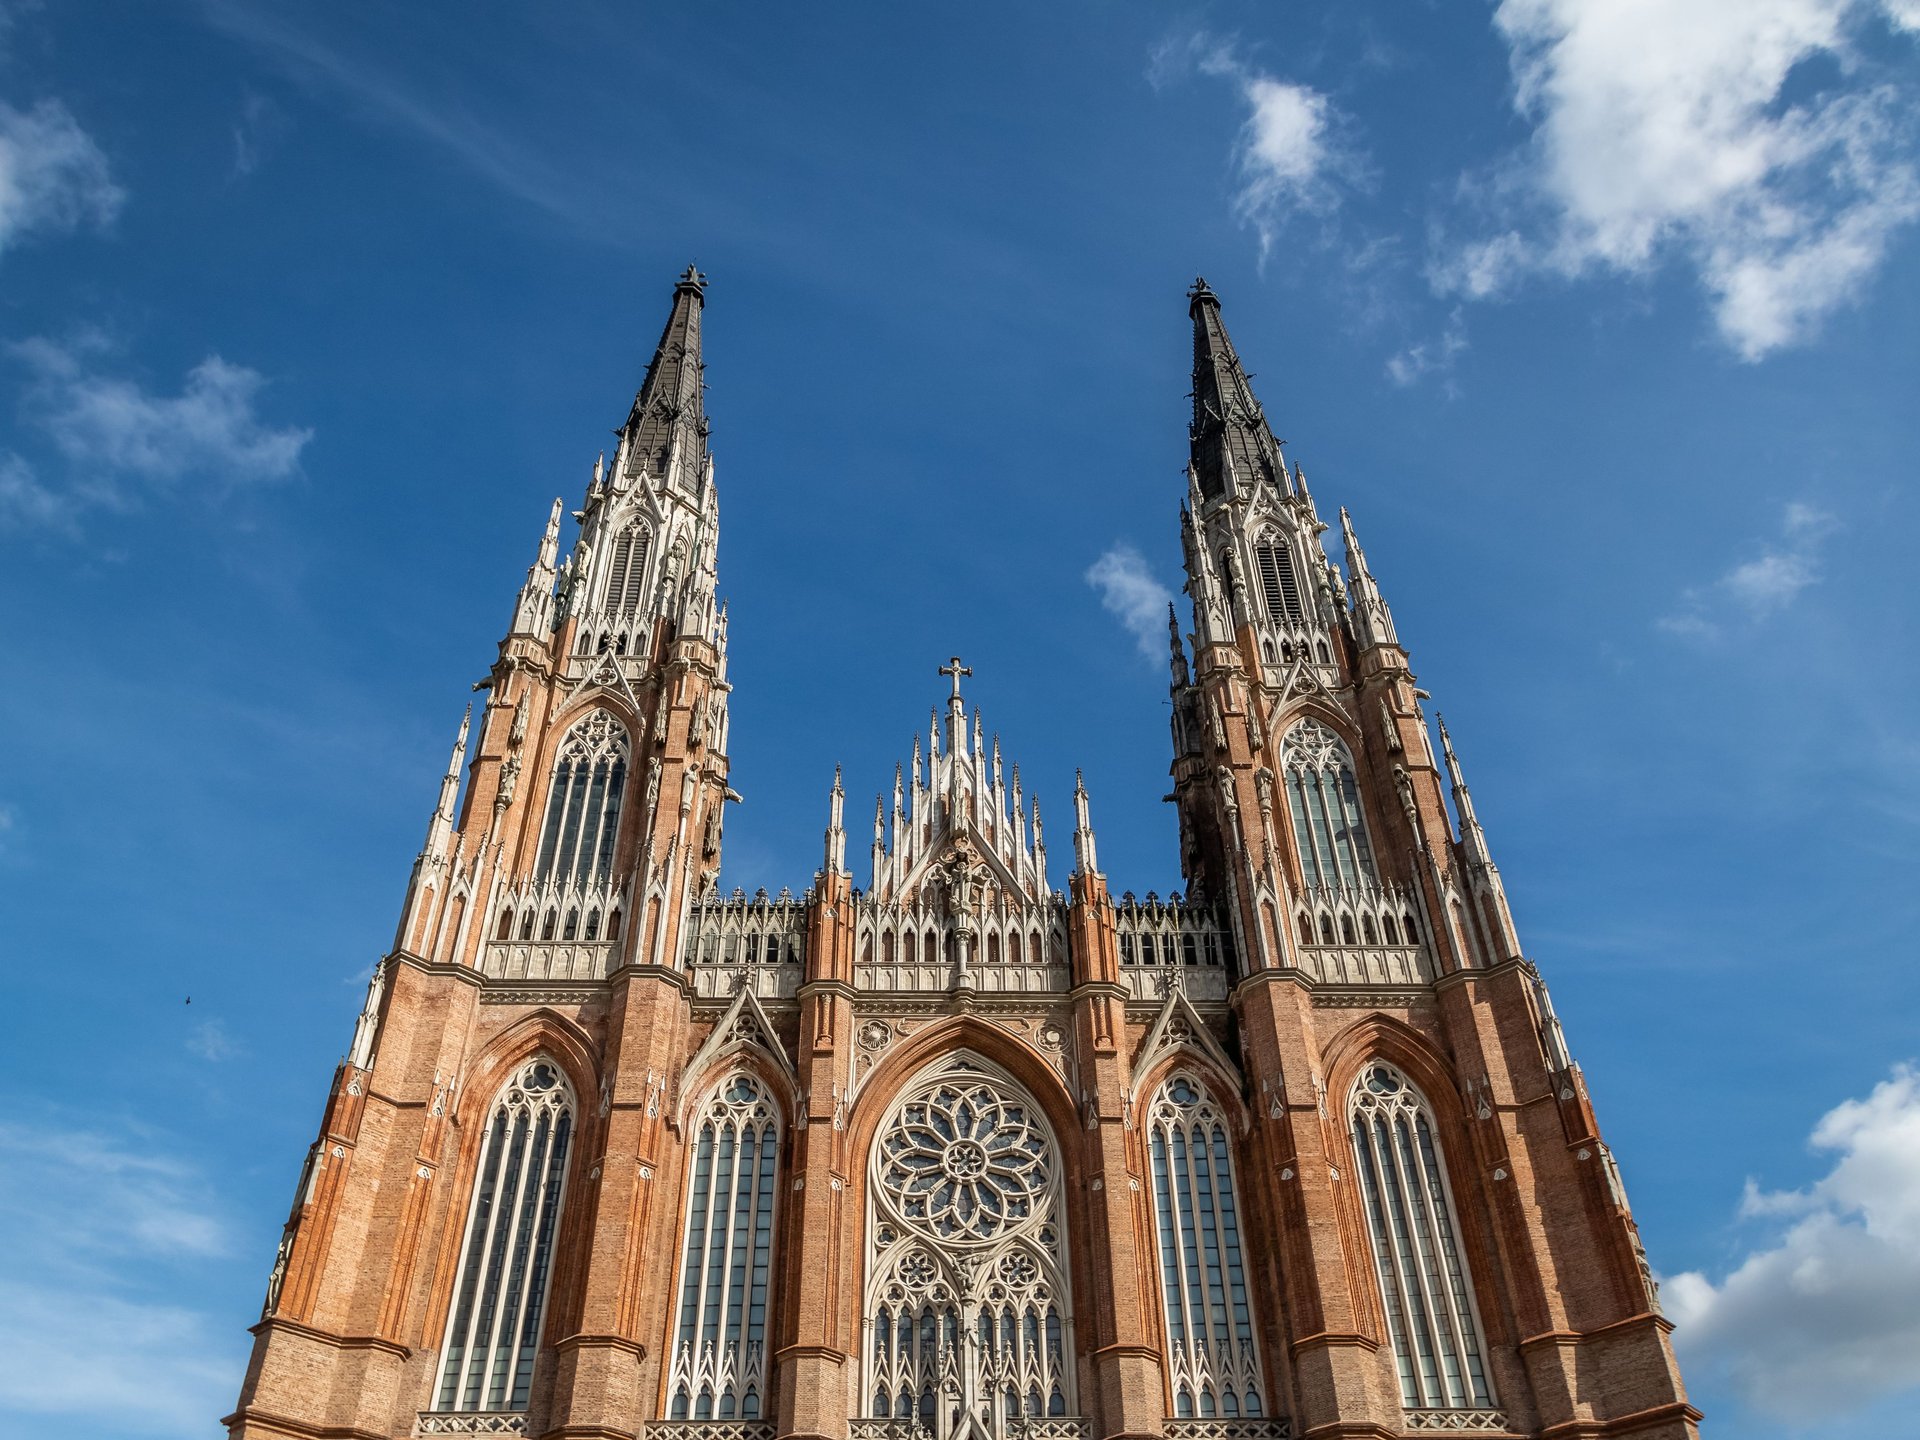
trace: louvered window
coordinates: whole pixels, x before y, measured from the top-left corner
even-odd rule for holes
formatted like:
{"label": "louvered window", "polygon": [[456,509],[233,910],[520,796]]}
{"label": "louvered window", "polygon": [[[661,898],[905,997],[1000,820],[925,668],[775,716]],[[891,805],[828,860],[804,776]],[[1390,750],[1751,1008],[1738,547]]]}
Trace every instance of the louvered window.
{"label": "louvered window", "polygon": [[1263,595],[1269,615],[1274,621],[1284,624],[1304,624],[1304,612],[1290,548],[1284,542],[1262,542],[1254,548]]}
{"label": "louvered window", "polygon": [[568,733],[555,764],[536,869],[537,878],[559,881],[604,881],[611,873],[627,773],[628,741],[625,729],[606,710],[597,710]]}
{"label": "louvered window", "polygon": [[1175,1075],[1160,1089],[1150,1109],[1149,1150],[1175,1418],[1256,1417],[1263,1413],[1260,1369],[1254,1343],[1227,1124],[1198,1082],[1188,1075]]}
{"label": "louvered window", "polygon": [[538,1058],[522,1067],[503,1089],[492,1110],[476,1174],[436,1401],[438,1411],[520,1411],[528,1404],[558,1220],[564,1195],[567,1158],[572,1128],[572,1096],[556,1065]]}
{"label": "louvered window", "polygon": [[1360,1185],[1404,1403],[1408,1409],[1485,1409],[1493,1405],[1471,1287],[1464,1270],[1446,1171],[1425,1100],[1397,1068],[1377,1061],[1366,1066],[1351,1095],[1350,1116]]}
{"label": "louvered window", "polygon": [[623,618],[637,614],[640,608],[651,534],[645,527],[636,523],[625,530],[616,540],[611,558],[604,610],[612,617]]}
{"label": "louvered window", "polygon": [[699,1119],[688,1183],[677,1339],[669,1382],[671,1419],[760,1418],[769,1385],[765,1350],[779,1131],[777,1112],[763,1084],[741,1072],[727,1079]]}

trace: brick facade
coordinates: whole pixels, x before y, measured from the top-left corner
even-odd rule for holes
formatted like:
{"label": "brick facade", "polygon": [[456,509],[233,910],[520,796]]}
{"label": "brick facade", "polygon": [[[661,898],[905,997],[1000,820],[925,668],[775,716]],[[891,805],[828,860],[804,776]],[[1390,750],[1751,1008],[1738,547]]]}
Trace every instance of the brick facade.
{"label": "brick facade", "polygon": [[[1050,1146],[1044,1158],[1073,1350],[1054,1414],[1018,1419],[940,1410],[939,1439],[1376,1437],[1447,1431],[1568,1439],[1697,1435],[1619,1177],[1536,970],[1522,951],[1448,736],[1436,755],[1406,652],[1345,515],[1346,578],[1327,561],[1306,479],[1280,456],[1204,281],[1194,287],[1195,415],[1184,536],[1194,627],[1170,632],[1175,797],[1181,826],[1185,896],[1113,899],[1099,870],[1088,798],[1076,794],[1075,863],[1062,891],[1049,884],[1043,826],[967,714],[955,661],[946,715],[876,810],[871,885],[854,888],[838,780],[821,868],[802,897],[722,897],[714,887],[728,790],[726,616],[714,597],[718,521],[700,379],[704,281],[689,269],[611,467],[597,466],[575,551],[560,560],[558,501],[479,710],[457,744],[395,938],[331,1091],[283,1239],[231,1437],[389,1437],[445,1433],[726,1440],[906,1440],[917,1421],[873,1418],[871,1272],[879,1262],[875,1148],[906,1086],[957,1057],[1012,1095]],[[574,1126],[524,1405],[435,1408],[495,1097],[535,1058],[563,1078]],[[697,1112],[732,1075],[771,1100],[779,1131],[757,1416],[672,1419],[671,1397]],[[1464,1406],[1413,1404],[1398,1361],[1348,1098],[1381,1061],[1418,1091],[1444,1174],[1488,1395]],[[1174,1075],[1191,1076],[1230,1130],[1234,1197],[1262,1413],[1180,1415],[1145,1115]],[[1292,808],[1305,735],[1333,736],[1351,768],[1368,872],[1353,885],[1317,876]],[[600,861],[558,879],[555,765],[601,765],[624,797]]]}

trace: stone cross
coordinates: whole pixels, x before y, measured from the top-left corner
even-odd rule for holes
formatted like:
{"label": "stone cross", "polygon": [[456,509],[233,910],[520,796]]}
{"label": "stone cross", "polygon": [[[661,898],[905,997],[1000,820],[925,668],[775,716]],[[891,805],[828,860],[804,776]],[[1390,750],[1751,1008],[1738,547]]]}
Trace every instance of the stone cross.
{"label": "stone cross", "polygon": [[956,701],[960,699],[960,681],[963,676],[971,676],[973,672],[970,667],[963,666],[958,655],[950,658],[949,664],[939,667],[937,672],[952,678],[952,699]]}

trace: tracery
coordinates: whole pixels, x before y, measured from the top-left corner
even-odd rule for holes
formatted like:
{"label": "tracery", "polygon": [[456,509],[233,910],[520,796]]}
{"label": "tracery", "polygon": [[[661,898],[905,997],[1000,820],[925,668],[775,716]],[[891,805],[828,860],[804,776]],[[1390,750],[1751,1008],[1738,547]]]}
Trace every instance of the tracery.
{"label": "tracery", "polygon": [[1016,1419],[1075,1415],[1072,1324],[1058,1155],[1053,1133],[1035,1103],[1008,1075],[964,1053],[940,1062],[908,1088],[881,1127],[869,1161],[866,1395],[870,1415],[916,1421],[940,1440],[958,1433],[969,1414],[996,1438]]}
{"label": "tracery", "polygon": [[762,1081],[743,1070],[726,1078],[697,1117],[687,1183],[686,1222],[675,1347],[669,1381],[669,1413],[673,1419],[758,1418],[762,1413],[768,1378],[765,1339],[780,1133],[779,1114]]}
{"label": "tracery", "polygon": [[1195,1076],[1178,1072],[1159,1087],[1149,1111],[1148,1138],[1174,1418],[1252,1417],[1264,1414],[1262,1377],[1254,1340],[1228,1128],[1224,1117]]}
{"label": "tracery", "polygon": [[435,1409],[516,1411],[526,1409],[538,1347],[573,1124],[573,1096],[556,1064],[538,1057],[519,1068],[494,1101],[477,1169],[448,1327]]}
{"label": "tracery", "polygon": [[1371,1242],[1399,1376],[1403,1403],[1409,1407],[1470,1409],[1493,1406],[1471,1286],[1463,1266],[1450,1187],[1425,1100],[1397,1067],[1377,1060],[1365,1067],[1350,1096],[1351,1127]]}

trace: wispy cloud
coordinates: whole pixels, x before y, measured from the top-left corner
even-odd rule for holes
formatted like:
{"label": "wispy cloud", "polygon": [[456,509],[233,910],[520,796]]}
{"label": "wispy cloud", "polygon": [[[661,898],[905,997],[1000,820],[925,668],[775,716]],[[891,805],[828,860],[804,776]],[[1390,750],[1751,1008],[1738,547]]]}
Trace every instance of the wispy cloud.
{"label": "wispy cloud", "polygon": [[1352,124],[1326,94],[1306,85],[1278,78],[1246,62],[1231,42],[1201,32],[1164,41],[1152,53],[1148,79],[1159,89],[1192,70],[1234,85],[1249,112],[1232,150],[1238,181],[1233,203],[1237,216],[1257,234],[1264,261],[1289,221],[1300,214],[1326,216],[1339,207],[1343,187],[1358,183],[1364,174],[1364,162],[1347,137]]}
{"label": "wispy cloud", "polygon": [[0,452],[0,528],[71,531],[69,508],[54,491],[41,482],[32,465],[19,455],[11,452]]}
{"label": "wispy cloud", "polygon": [[1758,554],[1732,567],[1708,585],[1684,590],[1677,609],[1656,621],[1659,628],[1675,635],[1702,640],[1718,639],[1730,621],[1761,622],[1790,607],[1807,588],[1819,582],[1824,544],[1840,526],[1835,516],[1804,502],[1792,502],[1785,507],[1778,536],[1761,548]]}
{"label": "wispy cloud", "polygon": [[1448,384],[1458,355],[1469,348],[1463,312],[1460,307],[1455,307],[1449,316],[1443,332],[1433,339],[1417,342],[1389,358],[1386,364],[1386,372],[1393,383],[1404,388],[1429,378],[1436,378]]}
{"label": "wispy cloud", "polygon": [[1104,552],[1084,574],[1084,580],[1099,593],[1102,605],[1131,633],[1142,655],[1156,662],[1166,656],[1168,643],[1167,612],[1173,598],[1171,591],[1155,577],[1138,548],[1120,541]]}
{"label": "wispy cloud", "polygon": [[0,251],[35,235],[69,232],[85,226],[104,227],[112,222],[124,202],[126,194],[112,178],[107,158],[70,112],[58,101],[44,100],[25,112],[0,101]]}
{"label": "wispy cloud", "polygon": [[218,1017],[210,1017],[199,1022],[191,1029],[186,1044],[190,1052],[209,1062],[218,1063],[239,1054],[241,1049]]}
{"label": "wispy cloud", "polygon": [[66,343],[36,337],[8,347],[30,374],[22,399],[24,412],[74,467],[74,478],[64,491],[56,490],[17,454],[0,455],[0,521],[57,528],[76,511],[95,504],[124,509],[138,498],[127,482],[162,491],[187,474],[227,484],[283,481],[298,471],[301,453],[313,437],[311,428],[270,425],[257,412],[256,401],[267,380],[258,372],[211,354],[188,372],[178,395],[155,394],[135,380],[105,368],[111,349],[97,337]]}
{"label": "wispy cloud", "polygon": [[1837,1156],[1830,1172],[1806,1190],[1768,1193],[1749,1181],[1740,1217],[1787,1227],[1753,1250],[1718,1284],[1696,1271],[1675,1275],[1663,1287],[1676,1345],[1689,1365],[1723,1373],[1748,1405],[1788,1423],[1838,1419],[1883,1396],[1920,1389],[1920,1153],[1920,1071],[1903,1064],[1863,1100],[1848,1100],[1825,1115],[1812,1131],[1811,1146]]}
{"label": "wispy cloud", "polygon": [[374,121],[419,136],[444,150],[472,172],[511,195],[596,233],[605,226],[604,198],[583,187],[568,186],[554,156],[535,153],[519,136],[492,126],[458,104],[437,101],[372,55],[348,55],[265,6],[226,0],[203,0],[202,10],[215,27],[255,47],[299,81],[329,89],[346,98]]}
{"label": "wispy cloud", "polygon": [[[1692,267],[1709,296],[1721,337],[1749,362],[1809,336],[1830,311],[1857,298],[1882,262],[1893,234],[1920,215],[1920,182],[1912,162],[1912,98],[1894,84],[1864,82],[1853,64],[1852,31],[1879,7],[1864,0],[1701,0],[1594,5],[1577,0],[1502,0],[1494,24],[1510,48],[1517,111],[1535,126],[1530,146],[1475,186],[1490,211],[1522,221],[1441,246],[1431,273],[1436,291],[1472,298],[1499,296],[1540,272],[1571,276],[1601,270],[1644,276],[1676,256]],[[1840,78],[1803,97],[1788,94],[1788,79],[1821,58],[1837,62]],[[1911,25],[1914,0],[1887,0],[1887,15]]]}
{"label": "wispy cloud", "polygon": [[233,173],[236,178],[244,178],[253,174],[263,162],[267,154],[276,146],[288,123],[286,113],[270,99],[258,93],[249,93],[243,102],[240,116],[232,128],[233,154]]}
{"label": "wispy cloud", "polygon": [[0,1230],[9,1235],[7,1273],[0,1281],[0,1343],[12,1361],[0,1370],[0,1412],[58,1420],[78,1433],[172,1436],[198,1435],[237,1391],[238,1369],[218,1357],[235,1347],[217,1336],[210,1318],[172,1300],[170,1278],[228,1253],[229,1238],[217,1190],[196,1168],[175,1156],[162,1136],[76,1127],[55,1116],[41,1122],[0,1124]]}

